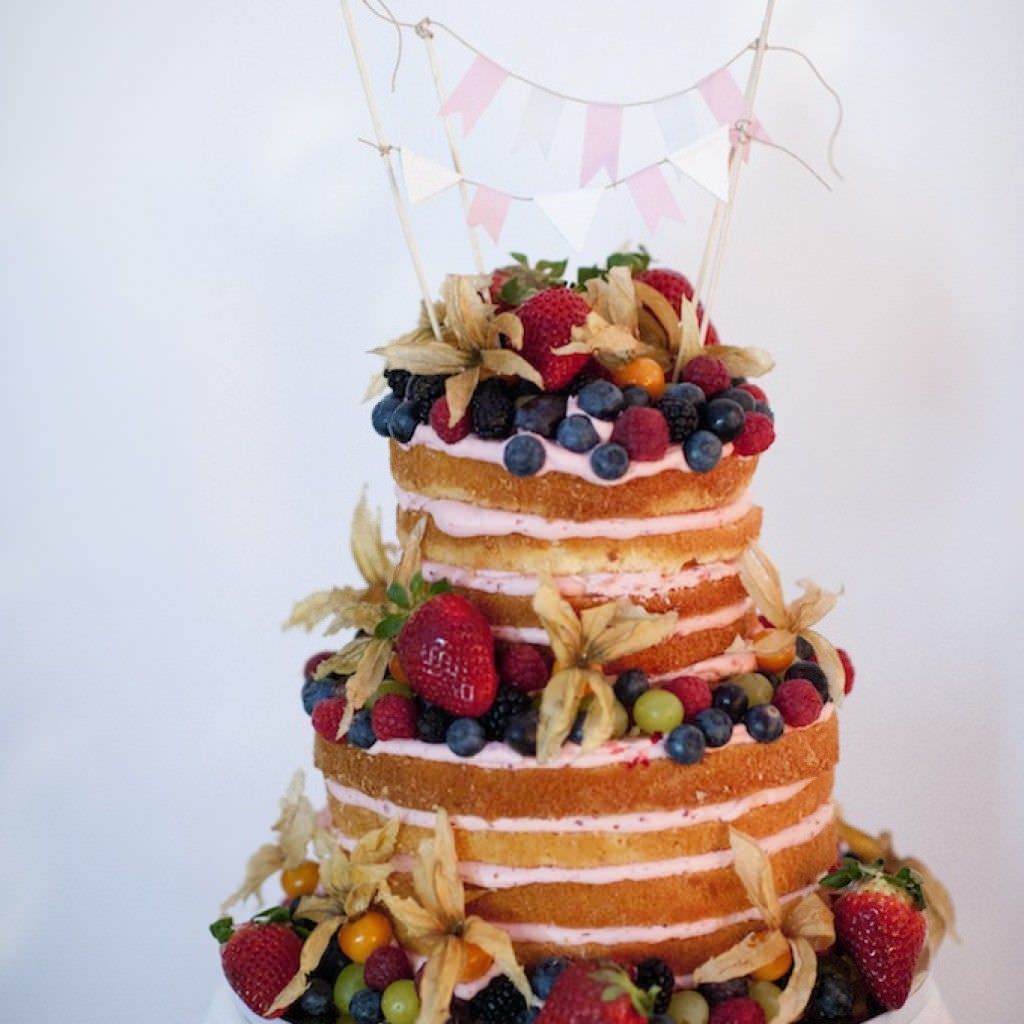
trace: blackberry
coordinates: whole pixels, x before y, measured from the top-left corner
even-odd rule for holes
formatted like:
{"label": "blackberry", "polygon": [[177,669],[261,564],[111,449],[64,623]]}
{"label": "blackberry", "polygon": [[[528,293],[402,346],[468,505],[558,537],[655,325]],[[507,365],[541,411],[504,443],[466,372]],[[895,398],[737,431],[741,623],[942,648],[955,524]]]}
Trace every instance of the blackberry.
{"label": "blackberry", "polygon": [[478,719],[488,740],[497,741],[503,739],[508,721],[511,717],[527,710],[532,706],[529,695],[507,684],[502,684],[499,688],[494,702],[488,711]]}
{"label": "blackberry", "polygon": [[388,369],[383,372],[384,378],[394,395],[400,399],[404,398],[408,382],[412,375],[410,371],[399,369]]}
{"label": "blackberry", "polygon": [[675,442],[680,442],[684,440],[698,429],[700,417],[696,404],[686,397],[666,394],[657,404],[657,408],[661,411],[668,424],[670,439]]}
{"label": "blackberry", "polygon": [[411,376],[406,387],[405,400],[412,403],[415,416],[420,423],[426,423],[429,419],[429,413],[434,401],[444,395],[446,375],[428,375],[426,376]]}
{"label": "blackberry", "polygon": [[469,1004],[472,1019],[479,1024],[520,1024],[524,1021],[527,1010],[526,1000],[508,977],[503,974],[494,978],[479,992],[470,999]]}
{"label": "blackberry", "polygon": [[658,991],[653,1004],[653,1015],[665,1014],[670,1004],[675,986],[674,974],[667,964],[659,958],[648,958],[637,965],[635,978],[637,986],[644,991],[649,991],[657,985]]}
{"label": "blackberry", "polygon": [[712,1007],[728,999],[744,997],[748,996],[748,982],[746,978],[737,978],[722,982],[710,982],[699,985],[698,990]]}
{"label": "blackberry", "polygon": [[470,410],[473,432],[481,438],[495,440],[506,438],[512,434],[514,428],[515,404],[508,387],[501,381],[496,378],[491,378],[479,385],[471,400]]}
{"label": "blackberry", "polygon": [[521,754],[530,757],[535,756],[536,751],[538,720],[538,712],[532,708],[510,717],[508,721],[503,739],[505,743]]}
{"label": "blackberry", "polygon": [[453,717],[437,705],[425,704],[422,709],[417,720],[417,738],[425,743],[441,744],[446,742],[446,733]]}

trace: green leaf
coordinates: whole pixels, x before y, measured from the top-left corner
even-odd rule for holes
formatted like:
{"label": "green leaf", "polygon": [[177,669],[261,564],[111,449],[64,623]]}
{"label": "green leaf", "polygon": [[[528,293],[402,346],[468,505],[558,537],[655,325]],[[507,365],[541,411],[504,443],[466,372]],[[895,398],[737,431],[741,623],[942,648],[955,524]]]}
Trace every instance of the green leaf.
{"label": "green leaf", "polygon": [[513,261],[525,267],[529,267],[529,262],[528,258],[525,254],[518,252],[511,252],[509,254]]}
{"label": "green leaf", "polygon": [[865,873],[860,862],[853,858],[845,857],[839,869],[821,879],[820,884],[826,888],[835,889],[841,889],[865,877]]}
{"label": "green leaf", "polygon": [[894,877],[895,881],[911,895],[916,909],[924,910],[926,906],[921,878],[908,867],[902,867]]}
{"label": "green leaf", "polygon": [[286,906],[275,906],[261,911],[253,916],[252,920],[267,923],[283,923],[290,922],[292,918],[292,911]]}
{"label": "green leaf", "polygon": [[226,943],[231,937],[234,932],[233,919],[231,916],[223,917],[212,923],[209,927],[209,931],[218,942],[222,944]]}
{"label": "green leaf", "polygon": [[401,631],[408,617],[404,614],[396,614],[387,616],[378,624],[374,631],[374,636],[379,639],[395,639]]}
{"label": "green leaf", "polygon": [[411,603],[408,591],[399,582],[392,582],[388,587],[386,592],[388,600],[400,608],[407,610],[411,609]]}
{"label": "green leaf", "polygon": [[511,277],[505,282],[500,290],[499,295],[503,303],[510,306],[518,306],[537,291],[519,277]]}
{"label": "green leaf", "polygon": [[434,596],[452,591],[453,587],[449,580],[443,578],[436,581],[430,585],[429,592],[430,596]]}
{"label": "green leaf", "polygon": [[423,599],[426,592],[426,585],[421,573],[417,572],[413,577],[410,583],[410,590],[412,595],[413,603],[418,605]]}
{"label": "green leaf", "polygon": [[577,286],[583,286],[589,279],[598,278],[604,276],[605,271],[595,265],[588,267],[580,267],[577,271]]}
{"label": "green leaf", "polygon": [[547,276],[554,278],[560,278],[564,275],[568,262],[566,259],[558,261],[539,260],[536,265],[536,270]]}

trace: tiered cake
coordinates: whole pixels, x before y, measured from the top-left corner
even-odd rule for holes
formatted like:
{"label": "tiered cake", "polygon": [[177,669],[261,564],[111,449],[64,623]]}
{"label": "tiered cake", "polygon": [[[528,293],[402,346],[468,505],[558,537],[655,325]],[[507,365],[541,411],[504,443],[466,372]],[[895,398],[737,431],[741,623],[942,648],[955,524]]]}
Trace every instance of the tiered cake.
{"label": "tiered cake", "polygon": [[[245,894],[278,867],[293,903],[286,922],[246,926],[252,931],[312,929],[301,966],[290,961],[270,989],[293,983],[274,1003],[235,983],[251,1008],[301,1021],[328,1021],[348,1012],[360,1024],[435,1024],[450,1016],[486,1024],[523,1024],[539,1004],[548,1024],[597,1019],[579,991],[595,983],[606,1006],[630,1006],[631,1019],[667,1013],[678,1023],[859,1019],[905,1000],[926,931],[914,877],[847,865],[827,883],[844,891],[834,902],[818,884],[839,859],[840,831],[862,861],[877,852],[896,869],[892,854],[838,824],[831,800],[838,746],[837,706],[854,681],[849,659],[812,628],[834,599],[814,586],[787,605],[772,565],[757,546],[762,514],[748,492],[760,456],[774,440],[773,414],[763,390],[747,378],[771,367],[765,353],[720,345],[713,326],[703,325],[685,276],[650,267],[644,254],[618,254],[573,289],[560,280],[565,265],[512,265],[486,278],[449,278],[437,308],[442,337],[422,327],[383,349],[389,393],[374,407],[374,427],[389,439],[400,554],[389,552],[361,508],[352,545],[367,586],[321,592],[297,606],[292,623],[359,630],[344,649],[311,658],[302,695],[316,731],[315,762],[326,779],[327,803],[315,826],[294,793],[278,826],[283,841],[250,867]],[[877,890],[893,941],[879,960],[855,911]],[[224,947],[229,979],[245,978],[228,953],[243,928]],[[320,869],[302,864],[315,831]],[[403,980],[426,959],[418,984]]]}

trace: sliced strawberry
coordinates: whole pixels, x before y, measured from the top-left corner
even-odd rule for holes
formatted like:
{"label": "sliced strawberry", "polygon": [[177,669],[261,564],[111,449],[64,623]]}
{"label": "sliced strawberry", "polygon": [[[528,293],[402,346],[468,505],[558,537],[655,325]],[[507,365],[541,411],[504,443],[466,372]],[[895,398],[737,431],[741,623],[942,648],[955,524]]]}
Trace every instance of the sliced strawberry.
{"label": "sliced strawberry", "polygon": [[553,351],[566,345],[571,341],[572,327],[583,325],[591,308],[580,295],[567,288],[549,288],[531,297],[518,308],[517,313],[523,325],[524,334],[521,354],[542,376],[545,390],[557,390],[567,386],[589,361],[589,354],[556,355]]}

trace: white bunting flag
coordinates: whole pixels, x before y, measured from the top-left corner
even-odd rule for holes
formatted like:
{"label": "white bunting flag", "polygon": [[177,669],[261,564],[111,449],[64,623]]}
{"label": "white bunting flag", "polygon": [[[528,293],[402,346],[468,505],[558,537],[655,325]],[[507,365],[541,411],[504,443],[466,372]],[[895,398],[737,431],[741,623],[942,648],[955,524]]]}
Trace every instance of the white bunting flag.
{"label": "white bunting flag", "polygon": [[729,201],[729,161],[732,144],[730,140],[730,126],[726,124],[688,146],[669,155],[668,160],[679,170],[689,178],[724,202]]}
{"label": "white bunting flag", "polygon": [[583,249],[590,228],[605,190],[600,188],[593,188],[546,195],[536,197],[534,201],[556,229],[565,239],[573,250],[578,252]]}
{"label": "white bunting flag", "polygon": [[561,98],[539,88],[531,87],[512,152],[517,152],[532,143],[536,144],[545,157],[549,155],[564,104]]}
{"label": "white bunting flag", "polygon": [[691,144],[698,136],[698,128],[689,93],[656,102],[653,109],[667,147],[672,150]]}
{"label": "white bunting flag", "polygon": [[402,146],[400,151],[402,172],[410,205],[415,206],[437,195],[460,181],[462,177],[452,169],[422,156]]}

